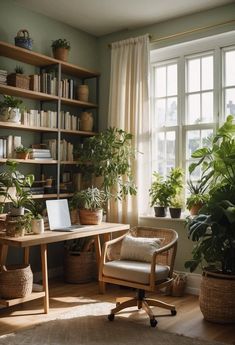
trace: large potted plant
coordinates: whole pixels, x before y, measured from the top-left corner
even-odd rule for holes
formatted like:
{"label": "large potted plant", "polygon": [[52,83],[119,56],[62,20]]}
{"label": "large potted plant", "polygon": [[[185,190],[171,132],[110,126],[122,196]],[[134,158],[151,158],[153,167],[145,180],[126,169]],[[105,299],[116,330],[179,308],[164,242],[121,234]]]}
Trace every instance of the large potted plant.
{"label": "large potted plant", "polygon": [[103,214],[103,209],[108,199],[108,195],[104,191],[97,188],[92,187],[75,193],[72,199],[72,204],[75,205],[78,209],[80,224],[88,225],[88,224],[92,225],[96,225],[101,223]]}
{"label": "large potted plant", "polygon": [[154,207],[155,215],[157,217],[165,217],[167,208],[171,204],[171,200],[175,198],[177,194],[181,191],[182,187],[182,182],[183,172],[181,168],[172,168],[166,178],[166,179],[157,172],[153,172],[153,179],[151,187],[149,191],[150,199],[151,199],[150,204],[151,207]]}
{"label": "large potted plant", "polygon": [[131,162],[134,158],[134,151],[132,147],[132,134],[121,129],[115,128],[109,128],[99,133],[98,135],[85,139],[82,146],[79,150],[79,159],[82,165],[81,166],[82,172],[84,176],[89,176],[93,175],[102,179],[100,188],[105,192],[108,201],[112,197],[120,200],[126,197],[128,194],[135,195],[137,190],[136,186],[133,180],[131,165]]}
{"label": "large potted plant", "polygon": [[192,253],[193,257],[184,264],[192,273],[201,264],[203,272],[200,296],[200,308],[206,320],[223,323],[235,322],[235,301],[234,297],[235,293],[235,125],[233,122],[233,116],[228,116],[225,123],[217,132],[213,139],[211,147],[204,147],[194,152],[193,157],[198,159],[193,168],[201,167],[203,174],[209,185],[209,197],[197,216],[193,218],[189,218],[187,224],[188,236],[195,243],[194,248]]}

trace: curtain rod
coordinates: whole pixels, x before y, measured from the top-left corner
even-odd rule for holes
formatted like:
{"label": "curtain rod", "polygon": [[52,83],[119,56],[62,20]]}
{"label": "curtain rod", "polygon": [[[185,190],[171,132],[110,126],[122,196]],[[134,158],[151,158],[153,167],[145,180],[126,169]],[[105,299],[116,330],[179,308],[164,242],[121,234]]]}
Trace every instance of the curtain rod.
{"label": "curtain rod", "polygon": [[[189,34],[201,31],[218,27],[230,24],[235,23],[235,19],[227,21],[218,23],[211,25],[200,27],[185,31],[162,37],[154,39],[153,40],[152,35],[149,35],[150,41],[150,43],[154,43],[159,42],[173,38],[186,35]],[[109,42],[108,47],[111,48],[111,43],[110,44]]]}

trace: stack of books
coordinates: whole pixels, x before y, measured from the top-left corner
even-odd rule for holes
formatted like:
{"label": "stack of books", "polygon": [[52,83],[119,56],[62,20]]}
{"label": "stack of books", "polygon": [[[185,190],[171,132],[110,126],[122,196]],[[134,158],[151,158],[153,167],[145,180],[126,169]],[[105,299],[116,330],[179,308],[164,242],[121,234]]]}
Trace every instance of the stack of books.
{"label": "stack of books", "polygon": [[0,70],[0,84],[7,84],[7,80],[6,82],[7,78],[7,71],[5,70]]}
{"label": "stack of books", "polygon": [[21,146],[21,136],[16,136],[8,135],[10,136],[0,137],[0,158],[14,158],[15,156],[15,151],[16,147]]}
{"label": "stack of books", "polygon": [[50,149],[32,149],[30,153],[30,157],[31,159],[40,160],[52,160],[51,152]]}

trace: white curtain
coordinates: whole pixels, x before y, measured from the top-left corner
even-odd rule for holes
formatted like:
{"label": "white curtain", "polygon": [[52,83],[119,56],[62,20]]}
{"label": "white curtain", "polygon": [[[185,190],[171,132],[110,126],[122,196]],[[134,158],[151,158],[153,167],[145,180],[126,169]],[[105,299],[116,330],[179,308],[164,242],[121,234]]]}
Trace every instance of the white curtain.
{"label": "white curtain", "polygon": [[149,91],[149,77],[150,73],[149,52],[149,35],[129,39],[117,42],[111,43],[111,73],[109,102],[108,125],[114,127],[120,128],[133,134],[134,136],[133,145],[138,152],[132,167],[135,182],[138,188],[137,197],[128,197],[124,202],[111,202],[109,213],[109,221],[127,223],[134,225],[138,224],[138,215],[146,213],[149,206],[149,200],[148,191],[150,184],[151,173],[150,158],[150,140]]}

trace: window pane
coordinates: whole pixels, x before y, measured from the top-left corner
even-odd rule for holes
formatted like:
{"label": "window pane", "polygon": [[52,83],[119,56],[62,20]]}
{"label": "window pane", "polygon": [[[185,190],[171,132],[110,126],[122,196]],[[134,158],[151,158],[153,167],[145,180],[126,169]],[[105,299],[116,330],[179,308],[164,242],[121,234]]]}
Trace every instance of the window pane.
{"label": "window pane", "polygon": [[202,57],[202,90],[214,89],[213,88],[213,56]]}
{"label": "window pane", "polygon": [[173,165],[175,165],[175,155],[176,157],[175,148],[175,132],[167,132],[166,135],[166,154],[167,160],[173,162]]}
{"label": "window pane", "polygon": [[158,138],[157,141],[157,159],[159,160],[163,160],[165,157],[165,133],[158,133],[157,138]]}
{"label": "window pane", "polygon": [[189,95],[188,98],[188,107],[187,120],[188,124],[193,124],[200,123],[200,94],[195,94],[193,95]]}
{"label": "window pane", "polygon": [[156,70],[156,81],[155,86],[156,96],[159,97],[165,97],[166,95],[166,67],[158,67]]}
{"label": "window pane", "polygon": [[231,86],[235,85],[235,51],[230,51],[225,53],[225,86]]}
{"label": "window pane", "polygon": [[177,95],[177,65],[175,64],[173,65],[169,65],[167,68],[167,96]]}
{"label": "window pane", "polygon": [[213,122],[213,92],[205,92],[207,93],[202,93],[202,115],[201,122],[206,123]]}
{"label": "window pane", "polygon": [[200,89],[200,59],[190,59],[192,60],[188,60],[188,92],[192,92],[199,91]]}
{"label": "window pane", "polygon": [[235,88],[233,88],[225,91],[225,114],[228,115],[230,114],[235,115]]}
{"label": "window pane", "polygon": [[191,158],[192,153],[199,148],[201,143],[200,136],[200,131],[198,130],[193,130],[191,131],[187,131],[186,140],[186,155],[187,159]]}
{"label": "window pane", "polygon": [[166,100],[164,99],[159,99],[161,100],[157,100],[156,104],[155,115],[156,123],[157,127],[162,126],[165,124],[166,106]]}
{"label": "window pane", "polygon": [[172,97],[167,99],[167,106],[166,121],[166,125],[170,126],[175,125],[177,125],[177,99],[176,97]]}

